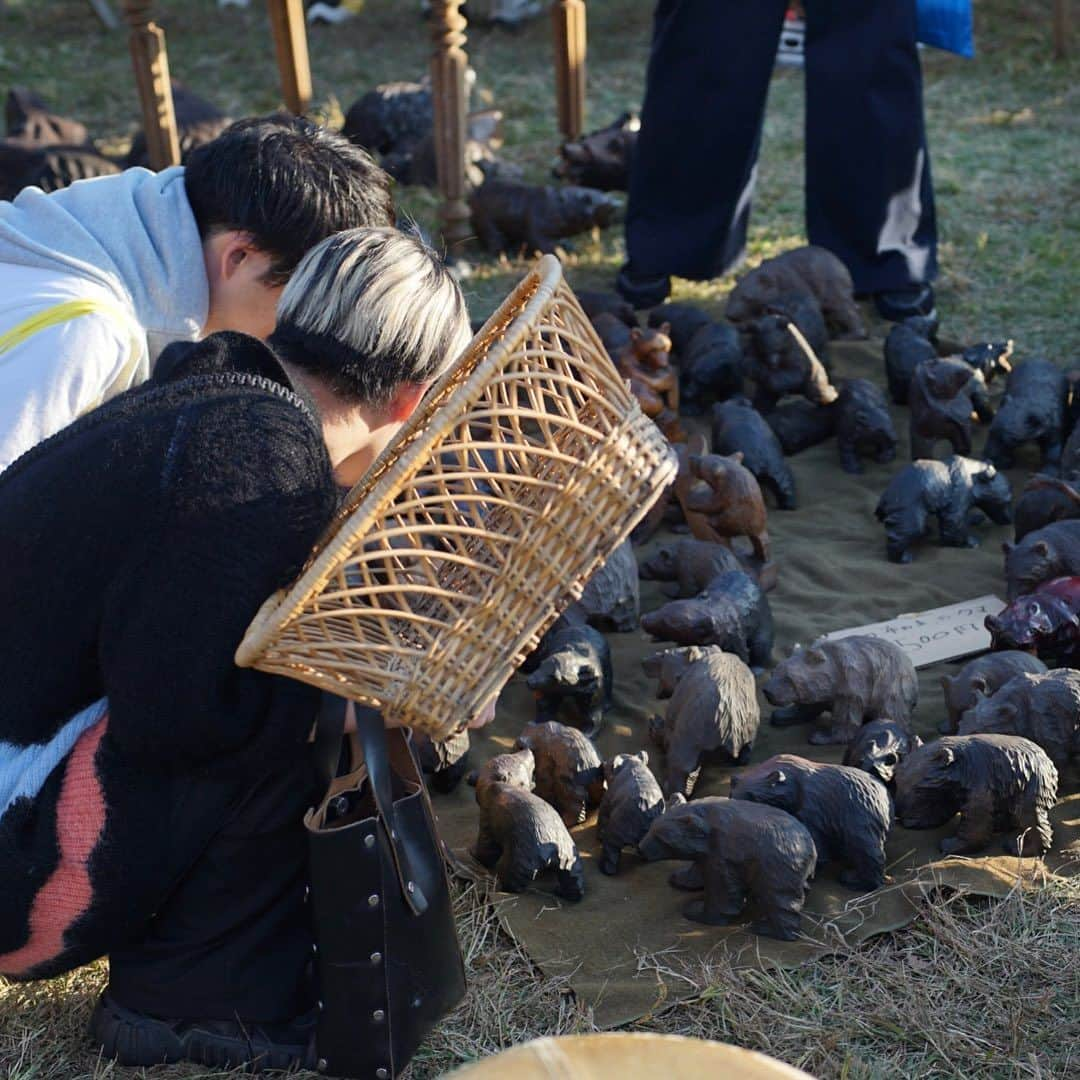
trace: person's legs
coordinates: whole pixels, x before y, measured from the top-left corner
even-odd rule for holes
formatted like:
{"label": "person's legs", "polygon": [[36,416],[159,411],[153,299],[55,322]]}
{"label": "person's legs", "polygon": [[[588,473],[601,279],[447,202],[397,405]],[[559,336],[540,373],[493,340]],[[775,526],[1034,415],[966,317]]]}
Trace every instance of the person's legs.
{"label": "person's legs", "polygon": [[645,307],[664,299],[635,293],[634,284],[665,279],[672,274],[702,281],[723,273],[740,259],[745,243],[763,112],[785,10],[784,0],[660,0],[656,10],[641,127],[630,178],[626,233],[628,263],[618,283],[626,298]]}
{"label": "person's legs", "polygon": [[[274,1043],[307,1040],[307,1026],[294,1022],[315,1005],[308,978],[313,942],[305,899],[307,855],[302,816],[312,801],[311,771],[302,767],[272,773],[251,790],[155,916],[141,939],[110,953],[110,982],[93,1027],[108,1056],[118,1055],[123,1062],[148,1064],[169,1057],[213,1058],[236,1028],[257,1047],[259,1037]],[[230,1057],[234,1065],[245,1055],[243,1045]],[[194,1043],[184,1040],[192,1026],[198,1029]]]}
{"label": "person's legs", "polygon": [[807,0],[806,73],[806,210],[809,241],[833,251],[850,268],[857,293],[877,293],[930,283],[936,273],[936,227],[929,157],[927,151],[914,0],[880,3],[873,0]]}

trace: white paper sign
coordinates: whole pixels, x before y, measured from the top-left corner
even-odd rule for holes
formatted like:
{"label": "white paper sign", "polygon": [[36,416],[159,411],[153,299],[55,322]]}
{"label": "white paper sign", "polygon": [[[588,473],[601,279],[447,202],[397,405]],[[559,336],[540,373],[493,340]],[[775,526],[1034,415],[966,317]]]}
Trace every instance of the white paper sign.
{"label": "white paper sign", "polygon": [[983,624],[987,615],[998,614],[1006,604],[994,595],[985,595],[968,601],[915,614],[901,615],[891,620],[824,634],[822,638],[834,640],[857,635],[867,635],[893,641],[911,657],[916,669],[985,651],[990,648],[991,636]]}

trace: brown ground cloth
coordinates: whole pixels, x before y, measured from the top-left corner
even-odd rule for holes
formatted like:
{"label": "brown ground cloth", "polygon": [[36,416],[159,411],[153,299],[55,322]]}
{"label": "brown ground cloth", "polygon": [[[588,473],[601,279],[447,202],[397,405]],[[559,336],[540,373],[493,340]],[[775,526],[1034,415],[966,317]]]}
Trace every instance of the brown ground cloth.
{"label": "brown ground cloth", "polygon": [[[673,962],[725,948],[739,964],[792,966],[824,952],[842,938],[852,943],[908,923],[924,890],[940,883],[998,897],[1039,868],[1035,861],[1005,857],[998,846],[984,857],[939,859],[937,841],[953,827],[919,833],[894,826],[886,851],[892,883],[863,898],[840,886],[831,867],[822,871],[810,892],[803,921],[805,939],[787,944],[751,934],[741,926],[710,928],[686,921],[679,912],[688,897],[666,883],[677,862],[644,863],[632,852],[623,853],[623,870],[613,879],[598,872],[595,815],[573,833],[586,865],[586,897],[576,905],[551,896],[552,881],[541,881],[532,892],[499,903],[503,923],[542,969],[572,973],[572,984],[580,1000],[594,1008],[596,1023],[606,1027],[625,1023],[686,992],[684,983],[660,984],[654,970],[638,971],[638,955],[666,953]],[[872,512],[890,477],[908,461],[907,409],[896,409],[893,415],[901,441],[896,462],[883,467],[868,461],[863,476],[849,476],[839,468],[835,439],[790,459],[799,486],[800,510],[793,512],[770,511],[770,530],[780,578],[770,597],[777,633],[775,660],[785,656],[795,642],[808,643],[819,634],[1003,591],[1001,540],[1011,539],[1011,528],[977,527],[983,543],[976,550],[944,549],[931,540],[917,549],[914,563],[901,567],[885,560],[883,531]],[[597,744],[603,757],[646,747],[658,776],[663,757],[647,738],[647,718],[667,705],[654,699],[654,683],[642,674],[639,660],[659,648],[641,631],[609,635],[615,671],[615,700]],[[522,678],[515,677],[501,695],[496,723],[473,739],[474,765],[509,748],[535,708]],[[1080,764],[1075,760],[1062,778],[1061,801],[1054,814],[1055,850],[1047,862],[1053,869],[1080,856]],[[792,752],[823,761],[840,762],[843,748],[808,746],[805,727],[778,729],[767,724],[768,704],[762,699],[763,721],[752,759],[756,763],[777,752]],[[453,796],[435,798],[446,841],[462,855],[476,837],[474,790],[463,784]],[[831,348],[835,375],[867,377],[885,383],[879,345],[837,344]],[[916,727],[924,739],[934,738],[943,711],[940,675],[955,668],[942,665],[921,670]],[[731,769],[706,766],[694,794],[727,794]],[[656,583],[642,582],[642,611],[664,602]],[[1016,495],[1035,461],[1010,475]],[[638,550],[639,560],[659,541]]]}

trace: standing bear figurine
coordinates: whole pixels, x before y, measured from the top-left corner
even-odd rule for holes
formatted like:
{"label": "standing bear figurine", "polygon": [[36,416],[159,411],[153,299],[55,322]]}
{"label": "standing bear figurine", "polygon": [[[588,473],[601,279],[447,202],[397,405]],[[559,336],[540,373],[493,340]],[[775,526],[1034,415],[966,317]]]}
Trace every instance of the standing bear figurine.
{"label": "standing bear figurine", "polygon": [[689,859],[692,863],[668,878],[674,887],[691,891],[704,888],[704,899],[689,902],[683,909],[687,919],[711,925],[726,925],[736,920],[748,906],[755,919],[750,926],[754,933],[790,941],[798,936],[805,895],[814,874],[817,854],[810,831],[795,818],[781,809],[714,796],[688,803],[677,797],[669,809],[653,822],[638,848],[646,860]]}
{"label": "standing bear figurine", "polygon": [[871,891],[882,886],[885,879],[885,843],[892,817],[891,800],[883,784],[863,770],[846,766],[821,764],[793,755],[781,753],[731,778],[731,791],[734,799],[760,803],[786,810],[806,826],[814,840],[818,868],[832,860],[844,866],[839,876],[841,883],[853,889]]}
{"label": "standing bear figurine", "polygon": [[644,750],[636,754],[620,754],[603,764],[603,775],[606,785],[598,816],[598,836],[602,845],[602,855],[598,865],[602,873],[613,875],[618,872],[622,850],[627,847],[637,848],[654,820],[664,813],[665,805],[662,791],[648,766],[648,755]]}
{"label": "standing bear figurine", "polygon": [[557,809],[568,828],[584,823],[590,807],[598,806],[602,797],[604,780],[601,760],[593,744],[580,730],[555,722],[529,723],[515,742],[515,750],[529,749],[533,754],[535,763],[534,792]]}
{"label": "standing bear figurine", "polygon": [[962,361],[956,359],[927,360],[919,364],[911,381],[909,392],[911,456],[913,460],[933,457],[935,446],[939,440],[949,441],[953,454],[970,455],[972,448],[972,433],[973,417],[987,423],[992,416],[988,392],[983,377]]}

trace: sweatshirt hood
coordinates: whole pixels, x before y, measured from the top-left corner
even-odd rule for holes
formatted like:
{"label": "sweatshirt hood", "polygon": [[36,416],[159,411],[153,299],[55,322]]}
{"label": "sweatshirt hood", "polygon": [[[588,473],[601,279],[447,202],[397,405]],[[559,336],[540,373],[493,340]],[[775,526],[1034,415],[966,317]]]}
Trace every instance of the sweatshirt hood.
{"label": "sweatshirt hood", "polygon": [[129,308],[146,331],[151,362],[170,341],[197,339],[208,315],[209,295],[201,239],[185,190],[183,166],[156,173],[138,167],[117,175],[85,180],[49,195],[34,187],[25,189],[11,202],[0,201],[0,262],[79,276],[107,289],[120,303]]}

